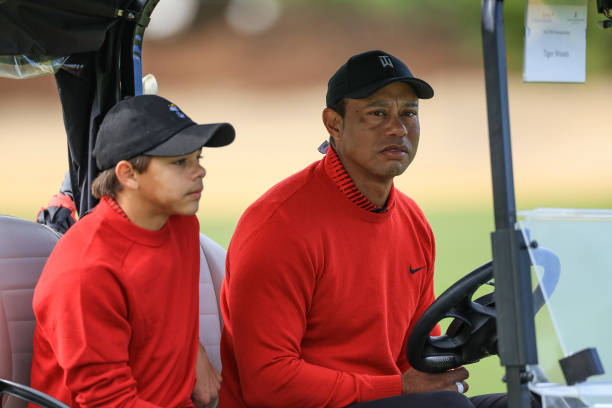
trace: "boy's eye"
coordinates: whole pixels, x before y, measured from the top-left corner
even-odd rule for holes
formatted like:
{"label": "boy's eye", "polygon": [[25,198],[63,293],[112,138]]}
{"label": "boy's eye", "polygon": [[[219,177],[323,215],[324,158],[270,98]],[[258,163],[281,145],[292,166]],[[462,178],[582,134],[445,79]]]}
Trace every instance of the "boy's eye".
{"label": "boy's eye", "polygon": [[186,163],[186,159],[184,158],[180,159],[179,159],[173,162],[173,164],[180,166],[182,166]]}

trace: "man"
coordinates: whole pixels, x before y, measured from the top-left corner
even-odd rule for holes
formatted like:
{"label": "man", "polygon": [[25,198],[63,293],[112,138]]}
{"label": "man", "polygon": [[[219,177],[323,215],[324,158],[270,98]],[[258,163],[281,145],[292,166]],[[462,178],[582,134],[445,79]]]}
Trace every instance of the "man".
{"label": "man", "polygon": [[31,379],[32,386],[74,407],[184,407],[203,406],[215,398],[220,384],[220,377],[208,360],[205,351],[198,340],[199,226],[196,216],[206,171],[199,163],[202,147],[224,146],[234,141],[234,129],[228,123],[197,125],[174,104],[158,96],[147,95],[128,98],[115,105],[106,115],[99,131],[94,152],[97,165],[101,172],[92,185],[93,195],[102,199],[94,210],[79,220],[59,241],[46,264],[34,293],[33,307],[37,321]]}
{"label": "man", "polygon": [[435,250],[432,230],[417,204],[393,186],[393,179],[403,173],[415,157],[419,141],[418,99],[432,98],[433,90],[429,84],[413,76],[404,63],[384,51],[370,51],[352,57],[330,78],[323,118],[331,143],[324,158],[275,186],[249,207],[239,222],[229,248],[221,304],[225,324],[222,336],[223,381],[220,394],[222,408],[265,407],[462,407],[504,405],[506,396],[489,396],[471,401],[461,394],[467,390],[467,369],[461,368],[440,374],[422,373],[410,367],[405,352],[410,332],[422,314],[434,300],[433,281]]}
{"label": "man", "polygon": [[403,173],[415,157],[419,140],[418,99],[433,97],[433,89],[425,82],[414,77],[400,60],[382,51],[372,51],[353,56],[330,78],[323,119],[331,144],[324,158],[275,186],[250,207],[239,222],[228,252],[225,281],[221,299],[225,325],[222,337],[222,356],[224,373],[219,402],[225,407],[343,407],[356,403],[427,391],[441,391],[422,401],[429,406],[469,406],[469,401],[458,392],[458,388],[467,389],[467,372],[464,368],[438,375],[424,374],[410,368],[404,351],[411,328],[434,299],[433,272],[435,251],[433,233],[422,212],[412,200],[394,188],[393,178]]}

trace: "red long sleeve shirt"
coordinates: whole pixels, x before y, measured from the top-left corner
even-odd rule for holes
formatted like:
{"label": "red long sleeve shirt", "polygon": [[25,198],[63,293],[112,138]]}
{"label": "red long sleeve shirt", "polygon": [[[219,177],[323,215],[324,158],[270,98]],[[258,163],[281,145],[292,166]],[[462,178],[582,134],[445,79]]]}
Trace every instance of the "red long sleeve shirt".
{"label": "red long sleeve shirt", "polygon": [[229,248],[221,304],[225,324],[222,336],[223,379],[219,402],[223,408],[246,407],[344,407],[350,404],[401,394],[401,373],[409,368],[405,352],[408,335],[417,320],[434,299],[433,276],[435,251],[433,234],[423,214],[412,200],[393,187],[384,211],[374,212],[339,174],[337,159],[331,148],[326,157],[272,188],[246,211],[238,225]]}
{"label": "red long sleeve shirt", "polygon": [[46,264],[35,291],[33,304],[37,322],[34,338],[34,350],[31,379],[32,386],[74,407],[192,407],[191,395],[195,381],[195,364],[198,340],[198,280],[199,274],[198,223],[196,217],[172,216],[159,232],[139,228],[111,206],[112,200],[105,197],[94,210],[74,225],[59,241]]}

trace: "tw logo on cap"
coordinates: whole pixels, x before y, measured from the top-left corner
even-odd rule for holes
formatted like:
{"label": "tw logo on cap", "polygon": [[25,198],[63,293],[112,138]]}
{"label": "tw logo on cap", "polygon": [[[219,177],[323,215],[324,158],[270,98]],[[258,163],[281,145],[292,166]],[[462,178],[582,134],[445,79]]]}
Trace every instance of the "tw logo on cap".
{"label": "tw logo on cap", "polygon": [[391,57],[387,55],[383,55],[378,57],[381,63],[383,68],[387,67],[394,68],[391,58]]}
{"label": "tw logo on cap", "polygon": [[169,106],[169,110],[172,112],[176,113],[177,116],[182,119],[186,117],[186,116],[175,104],[171,104],[167,106]]}

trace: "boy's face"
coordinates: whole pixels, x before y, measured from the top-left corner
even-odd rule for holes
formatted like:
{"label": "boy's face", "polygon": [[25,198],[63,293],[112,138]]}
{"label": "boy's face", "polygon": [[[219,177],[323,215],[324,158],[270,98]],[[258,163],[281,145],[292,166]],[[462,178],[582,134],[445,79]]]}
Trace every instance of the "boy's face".
{"label": "boy's face", "polygon": [[206,174],[206,170],[200,165],[201,149],[186,155],[175,157],[152,157],[150,164],[145,172],[138,174],[138,193],[141,204],[145,206],[150,214],[165,215],[194,215],[198,209],[203,186],[202,180]]}

